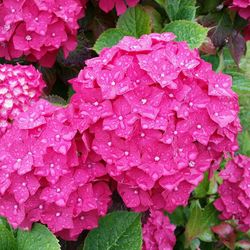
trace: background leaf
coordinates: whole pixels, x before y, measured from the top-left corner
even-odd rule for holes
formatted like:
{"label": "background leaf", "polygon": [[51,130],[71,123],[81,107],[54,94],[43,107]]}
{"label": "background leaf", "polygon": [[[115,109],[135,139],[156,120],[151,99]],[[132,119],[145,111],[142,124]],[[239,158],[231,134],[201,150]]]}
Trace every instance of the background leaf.
{"label": "background leaf", "polygon": [[186,226],[185,233],[186,241],[186,245],[188,245],[195,239],[200,237],[204,240],[204,234],[208,234],[211,233],[211,227],[219,223],[218,216],[218,212],[214,207],[212,204],[208,204],[205,208],[201,208],[199,201],[194,201],[191,205],[190,211],[190,215]]}
{"label": "background leaf", "polygon": [[17,235],[18,250],[60,250],[60,246],[56,237],[50,232],[48,228],[41,224],[37,223],[33,226],[31,231],[26,231],[18,230]]}
{"label": "background leaf", "polygon": [[99,52],[104,48],[109,48],[117,44],[126,34],[123,30],[115,28],[111,28],[102,33],[100,37],[97,40],[93,48],[97,53],[101,53]]}
{"label": "background leaf", "polygon": [[169,18],[171,21],[180,20],[194,20],[196,12],[196,5],[195,7],[196,1],[194,0],[167,0],[165,4],[165,9],[167,13]]}
{"label": "background leaf", "polygon": [[0,223],[0,250],[16,250],[17,248],[16,239],[15,239],[13,234],[5,225]]}
{"label": "background leaf", "polygon": [[150,22],[150,18],[148,14],[145,12],[141,6],[138,6],[133,8],[129,8],[123,15],[119,17],[117,24],[117,28],[122,30],[124,32],[130,34],[130,35],[138,38],[142,35],[145,34],[149,34],[151,30]]}
{"label": "background leaf", "polygon": [[141,250],[142,244],[142,234],[141,225],[140,218],[141,220],[140,214],[131,212],[119,211],[120,212],[115,212],[108,214],[105,218],[100,219],[98,228],[91,231],[88,235],[85,241],[84,250]]}
{"label": "background leaf", "polygon": [[176,41],[187,41],[191,49],[192,48],[197,48],[201,46],[201,45],[204,41],[206,37],[207,33],[208,30],[197,23],[190,21],[182,20],[178,20],[180,21],[175,21],[168,24],[164,27],[163,31],[166,32],[173,32],[177,37]]}

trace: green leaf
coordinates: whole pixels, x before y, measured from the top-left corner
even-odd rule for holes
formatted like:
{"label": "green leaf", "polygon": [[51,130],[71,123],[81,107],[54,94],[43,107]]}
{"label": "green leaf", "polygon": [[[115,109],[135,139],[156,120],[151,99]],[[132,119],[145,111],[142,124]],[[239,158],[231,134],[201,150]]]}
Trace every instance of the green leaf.
{"label": "green leaf", "polygon": [[15,239],[13,234],[12,233],[5,225],[0,223],[0,250],[16,250],[17,248],[16,239]]}
{"label": "green leaf", "polygon": [[145,12],[149,15],[150,19],[151,27],[151,31],[154,32],[159,32],[157,33],[161,32],[162,29],[163,19],[159,12],[156,10],[151,6],[144,6],[143,8]]}
{"label": "green leaf", "polygon": [[201,45],[204,41],[206,37],[207,33],[208,30],[197,23],[189,21],[183,20],[178,20],[180,21],[175,21],[168,24],[164,27],[163,31],[166,32],[173,32],[177,37],[177,41],[185,41],[189,44],[190,48],[197,48],[201,46]]}
{"label": "green leaf", "polygon": [[199,239],[205,242],[211,242],[215,240],[215,237],[213,233],[210,229],[210,228],[204,231],[204,232],[199,235]]}
{"label": "green leaf", "polygon": [[199,201],[194,201],[191,206],[191,209],[189,218],[187,223],[185,233],[186,243],[187,247],[193,240],[203,236],[204,237],[203,233],[207,233],[210,228],[220,222],[217,217],[218,217],[218,213],[212,204],[208,204],[205,208],[201,208]]}
{"label": "green leaf", "polygon": [[194,20],[196,12],[196,5],[195,7],[196,1],[194,0],[167,0],[162,4],[161,4],[165,9],[167,13],[170,20],[170,21],[181,20],[190,20],[190,21]]}
{"label": "green leaf", "polygon": [[184,226],[186,222],[186,218],[184,210],[187,209],[180,206],[175,209],[173,213],[169,214],[168,215],[169,218],[172,224],[174,224],[178,226]]}
{"label": "green leaf", "polygon": [[234,62],[230,55],[229,51],[225,49],[224,52],[224,68],[223,72],[231,75],[233,79],[233,90],[238,93],[239,97],[240,109],[240,117],[241,123],[243,127],[243,132],[239,135],[240,149],[240,153],[250,156],[250,142],[249,138],[250,134],[250,128],[249,124],[250,118],[250,41],[247,44],[247,51],[246,56],[242,58],[239,66],[240,68],[237,67]]}
{"label": "green leaf", "polygon": [[97,40],[93,48],[98,54],[99,54],[102,49],[105,48],[109,48],[117,44],[124,36],[128,35],[123,30],[115,28],[111,28],[102,33],[98,39]]}
{"label": "green leaf", "polygon": [[244,131],[240,134],[238,138],[240,143],[240,153],[244,154],[245,155],[250,156],[250,135],[248,131],[246,131],[248,130]]}
{"label": "green leaf", "polygon": [[12,228],[11,227],[5,218],[0,216],[0,225],[4,225],[5,227],[11,231],[12,231]]}
{"label": "green leaf", "polygon": [[105,218],[100,219],[98,228],[91,231],[86,238],[85,243],[83,250],[141,250],[142,246],[142,235],[141,224],[140,220],[141,218],[140,214],[136,213],[121,211],[117,211],[119,212],[115,212],[108,214]]}
{"label": "green leaf", "polygon": [[133,8],[129,8],[123,15],[119,17],[117,24],[117,28],[122,30],[126,33],[130,34],[130,35],[138,38],[142,35],[145,34],[149,34],[151,31],[150,19],[149,15],[145,12],[141,6],[137,6]]}
{"label": "green leaf", "polygon": [[35,223],[31,231],[26,231],[18,230],[17,235],[18,250],[60,250],[60,246],[56,237],[50,232],[48,228],[41,224]]}
{"label": "green leaf", "polygon": [[195,197],[200,198],[206,197],[207,193],[209,189],[209,184],[208,173],[206,172],[202,181],[196,188],[194,191],[194,193]]}

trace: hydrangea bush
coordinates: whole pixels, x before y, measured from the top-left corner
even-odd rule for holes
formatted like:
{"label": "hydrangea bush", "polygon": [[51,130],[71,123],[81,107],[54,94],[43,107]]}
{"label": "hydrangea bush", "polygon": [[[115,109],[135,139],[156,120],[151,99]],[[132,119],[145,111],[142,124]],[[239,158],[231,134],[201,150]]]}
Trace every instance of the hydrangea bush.
{"label": "hydrangea bush", "polygon": [[0,214],[0,239],[3,249],[67,249],[102,250],[109,249],[140,250],[205,249],[250,249],[249,229],[250,183],[249,175],[250,161],[249,99],[250,93],[248,27],[250,1],[185,0],[171,1],[107,0],[74,0],[62,1],[40,0],[0,0]]}

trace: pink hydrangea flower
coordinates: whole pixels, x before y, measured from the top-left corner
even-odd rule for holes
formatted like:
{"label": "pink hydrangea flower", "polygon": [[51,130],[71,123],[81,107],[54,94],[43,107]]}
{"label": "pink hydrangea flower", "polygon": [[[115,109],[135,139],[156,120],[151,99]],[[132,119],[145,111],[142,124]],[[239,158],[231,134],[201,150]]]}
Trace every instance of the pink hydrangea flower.
{"label": "pink hydrangea flower", "polygon": [[15,66],[7,64],[2,64],[4,65],[0,65],[0,137],[5,133],[6,129],[10,127],[13,120],[19,113],[26,110],[32,103],[36,101],[41,97],[43,88],[45,87],[45,83],[42,78],[42,75],[32,66],[25,66],[17,65]]}
{"label": "pink hydrangea flower", "polygon": [[[236,11],[237,11],[239,15],[243,18],[247,20],[250,20],[250,1],[248,0],[230,0],[228,1],[230,8],[231,8]],[[250,24],[248,24],[247,27],[244,28],[243,32],[244,36],[247,41],[250,40]]]}
{"label": "pink hydrangea flower", "polygon": [[232,82],[230,77],[221,73],[213,72],[211,65],[203,61],[200,57],[197,50],[190,50],[185,42],[176,42],[172,33],[145,35],[138,39],[131,37],[124,37],[117,45],[110,48],[103,49],[99,56],[86,62],[87,66],[80,72],[78,77],[71,80],[75,93],[71,100],[76,127],[81,131],[89,132],[87,147],[90,151],[94,151],[106,165],[107,172],[117,183],[117,189],[127,207],[131,208],[136,211],[145,211],[149,209],[164,209],[171,213],[177,206],[186,205],[190,194],[203,178],[205,172],[209,170],[213,173],[224,155],[232,153],[238,149],[237,135],[241,128],[238,116],[239,108],[237,95],[231,89]]}
{"label": "pink hydrangea flower", "polygon": [[245,19],[249,19],[250,17],[250,1],[248,0],[232,0],[231,5],[231,7],[239,12],[239,15]]}
{"label": "pink hydrangea flower", "polygon": [[150,212],[150,216],[147,221],[147,222],[143,227],[143,250],[172,250],[174,247],[176,240],[176,238],[174,234],[175,226],[171,224],[170,223],[169,218],[159,211],[152,211]]}
{"label": "pink hydrangea flower", "polygon": [[0,57],[4,57],[9,60],[25,55],[30,61],[37,61],[44,66],[51,66],[54,64],[58,50],[62,47],[65,57],[77,46],[76,38],[78,26],[77,20],[83,17],[87,0],[69,0],[66,5],[64,1],[58,1],[24,0],[20,1],[12,0],[3,0],[0,4],[0,14],[1,18],[0,25]]}
{"label": "pink hydrangea flower", "polygon": [[[34,222],[40,222],[47,225],[52,232],[66,239],[75,240],[83,230],[90,230],[98,225],[98,217],[106,215],[111,199],[111,192],[108,181],[107,171],[100,157],[89,150],[88,142],[89,138],[88,134],[82,134],[75,128],[71,105],[64,107],[55,106],[41,98],[24,112],[15,117],[13,124],[3,136],[0,142],[0,215],[6,217],[11,225],[29,230]],[[20,81],[25,84],[25,79]],[[19,80],[13,80],[14,84]],[[33,75],[29,74],[31,80]],[[20,70],[15,70],[19,74]]]}
{"label": "pink hydrangea flower", "polygon": [[99,0],[99,5],[100,7],[103,11],[108,12],[112,10],[115,6],[118,15],[119,15],[123,14],[126,11],[127,7],[133,7],[140,1],[138,0],[124,0],[126,1],[120,0]]}
{"label": "pink hydrangea flower", "polygon": [[250,158],[246,156],[242,155],[237,155],[231,160],[227,164],[224,170],[221,171],[220,176],[223,180],[223,182],[220,186],[218,191],[220,198],[216,200],[214,204],[217,209],[221,212],[221,219],[228,220],[233,219],[237,219],[239,228],[240,229],[247,232],[250,228],[250,216],[249,211],[250,205]]}

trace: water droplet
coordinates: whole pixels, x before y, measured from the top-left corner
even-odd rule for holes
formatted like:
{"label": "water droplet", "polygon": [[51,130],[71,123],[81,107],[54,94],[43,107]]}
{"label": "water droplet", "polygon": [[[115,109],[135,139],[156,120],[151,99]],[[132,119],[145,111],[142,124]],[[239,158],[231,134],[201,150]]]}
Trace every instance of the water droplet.
{"label": "water droplet", "polygon": [[134,194],[138,194],[138,190],[134,190]]}
{"label": "water droplet", "polygon": [[214,114],[217,118],[219,116],[218,112],[215,112]]}
{"label": "water droplet", "polygon": [[39,205],[39,209],[42,210],[43,209],[43,205]]}
{"label": "water droplet", "polygon": [[56,35],[54,32],[50,35],[53,37],[57,36]]}
{"label": "water droplet", "polygon": [[147,103],[147,99],[143,98],[142,100],[141,98],[141,102],[143,105]]}
{"label": "water droplet", "polygon": [[58,212],[56,213],[56,217],[58,217],[62,215],[60,214],[62,213]]}
{"label": "water droplet", "polygon": [[93,104],[94,106],[98,106],[99,104],[96,100]]}
{"label": "water droplet", "polygon": [[215,84],[215,87],[218,88],[220,86],[217,84]]}
{"label": "water droplet", "polygon": [[23,186],[25,187],[27,184],[26,182],[23,182],[22,185]]}
{"label": "water droplet", "polygon": [[28,41],[31,41],[32,39],[32,37],[30,35],[26,35],[25,39]]}
{"label": "water droplet", "polygon": [[173,98],[174,96],[171,92],[169,95],[170,98]]}
{"label": "water droplet", "polygon": [[118,118],[121,122],[123,120],[123,116],[120,115]]}
{"label": "water droplet", "polygon": [[61,191],[60,187],[59,189],[58,187],[56,190],[57,193],[60,193]]}
{"label": "water droplet", "polygon": [[112,86],[115,86],[116,84],[113,80],[111,83]]}
{"label": "water droplet", "polygon": [[193,102],[189,102],[189,106],[192,107],[193,106]]}
{"label": "water droplet", "polygon": [[154,160],[157,162],[161,159],[160,158],[159,156],[155,156]]}
{"label": "water droplet", "polygon": [[127,152],[126,150],[124,153],[125,156],[128,156],[129,154],[128,150]]}
{"label": "water droplet", "polygon": [[84,220],[85,218],[86,217],[82,216],[81,215],[80,220]]}
{"label": "water droplet", "polygon": [[194,161],[190,161],[189,164],[190,167],[194,167],[195,166],[195,162]]}
{"label": "water droplet", "polygon": [[199,123],[197,126],[197,129],[201,129],[202,127]]}
{"label": "water droplet", "polygon": [[108,144],[108,146],[112,146],[112,142],[110,141],[106,144]]}
{"label": "water droplet", "polygon": [[142,138],[145,137],[145,133],[142,132],[140,135]]}
{"label": "water droplet", "polygon": [[176,131],[174,131],[174,135],[177,135],[179,133]]}

